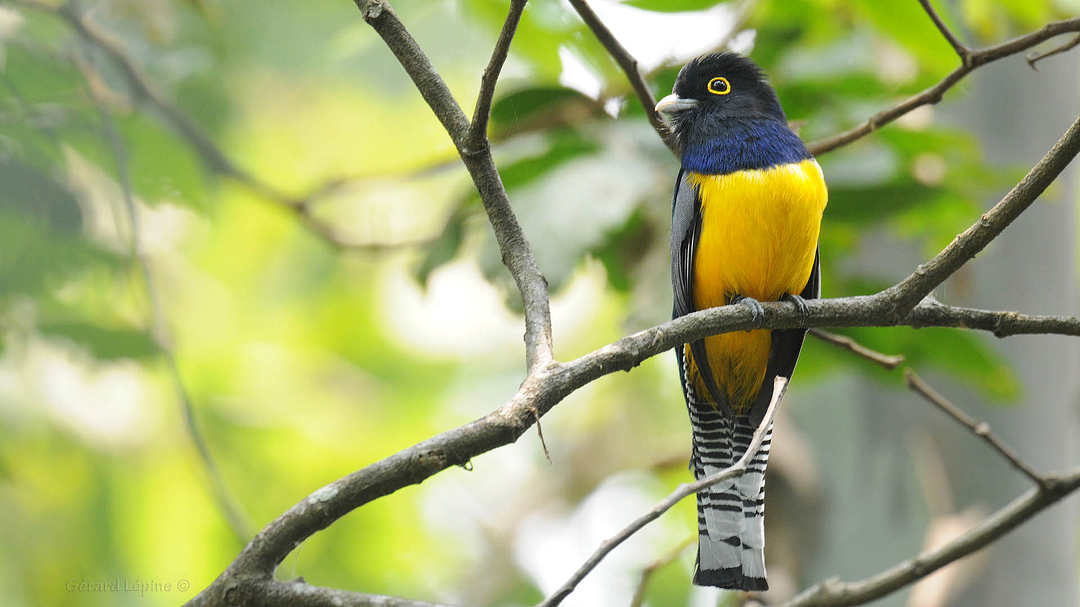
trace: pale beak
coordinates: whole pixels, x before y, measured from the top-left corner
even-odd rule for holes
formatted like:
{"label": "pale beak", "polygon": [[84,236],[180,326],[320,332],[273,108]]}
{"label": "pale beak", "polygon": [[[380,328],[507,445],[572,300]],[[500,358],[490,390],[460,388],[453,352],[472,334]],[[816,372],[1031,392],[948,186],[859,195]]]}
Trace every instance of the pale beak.
{"label": "pale beak", "polygon": [[674,94],[670,94],[659,101],[654,108],[656,112],[671,114],[696,107],[698,103],[696,99],[681,98]]}

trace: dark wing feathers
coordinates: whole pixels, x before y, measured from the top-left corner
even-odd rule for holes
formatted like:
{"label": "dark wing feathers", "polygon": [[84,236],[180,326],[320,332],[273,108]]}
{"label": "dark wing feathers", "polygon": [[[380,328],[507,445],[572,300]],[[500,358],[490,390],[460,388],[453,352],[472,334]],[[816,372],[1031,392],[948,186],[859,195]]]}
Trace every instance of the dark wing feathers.
{"label": "dark wing feathers", "polygon": [[[685,171],[680,171],[676,184],[673,199],[671,252],[674,301],[673,319],[693,312],[692,271],[701,222],[700,201],[697,190],[686,179]],[[729,412],[733,413],[715,382],[706,354],[704,340],[698,340],[690,344],[691,352],[695,363],[706,387],[715,402]]]}
{"label": "dark wing feathers", "polygon": [[[778,375],[790,379],[796,365],[806,333],[805,329],[773,330],[769,362],[763,384],[759,393],[749,412],[749,416],[753,424],[759,424],[771,400],[774,381]],[[806,285],[800,294],[805,299],[815,299],[820,297],[820,249],[816,252],[812,271]]]}

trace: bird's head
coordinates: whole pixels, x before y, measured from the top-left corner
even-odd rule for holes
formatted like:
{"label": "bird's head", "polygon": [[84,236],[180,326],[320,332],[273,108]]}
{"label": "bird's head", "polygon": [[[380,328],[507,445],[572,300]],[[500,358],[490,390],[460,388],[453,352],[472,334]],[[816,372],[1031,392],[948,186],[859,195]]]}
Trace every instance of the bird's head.
{"label": "bird's head", "polygon": [[655,107],[656,111],[669,115],[677,137],[684,148],[691,137],[708,137],[723,136],[728,123],[761,120],[776,120],[786,125],[786,118],[775,92],[766,80],[764,72],[748,58],[732,52],[722,52],[702,56],[692,60],[679,72],[672,94],[660,100]]}

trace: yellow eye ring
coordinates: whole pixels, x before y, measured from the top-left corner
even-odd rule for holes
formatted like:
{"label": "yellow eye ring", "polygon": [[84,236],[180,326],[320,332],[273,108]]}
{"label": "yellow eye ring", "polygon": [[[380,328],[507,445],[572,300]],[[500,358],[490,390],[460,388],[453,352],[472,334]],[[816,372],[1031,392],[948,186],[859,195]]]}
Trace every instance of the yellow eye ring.
{"label": "yellow eye ring", "polygon": [[717,77],[710,79],[707,85],[707,89],[709,93],[717,95],[726,95],[730,93],[732,89],[728,80],[723,77]]}

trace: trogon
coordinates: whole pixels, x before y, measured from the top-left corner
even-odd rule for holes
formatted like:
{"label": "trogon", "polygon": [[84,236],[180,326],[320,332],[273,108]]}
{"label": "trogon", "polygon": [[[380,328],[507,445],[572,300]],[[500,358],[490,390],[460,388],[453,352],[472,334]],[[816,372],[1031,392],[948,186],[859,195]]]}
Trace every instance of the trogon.
{"label": "trogon", "polygon": [[[682,159],[675,186],[672,212],[671,265],[675,318],[699,310],[736,303],[749,307],[756,319],[763,313],[760,301],[789,301],[805,313],[805,299],[820,297],[819,229],[828,196],[820,166],[788,124],[776,94],[758,65],[740,55],[727,52],[696,57],[679,72],[672,94],[659,101],[655,110],[668,114]],[[714,336],[676,348],[678,368],[693,430],[691,469],[698,480],[724,469],[742,457],[771,400],[775,378],[792,376],[805,335],[805,329],[740,331]],[[757,453],[753,455],[744,474],[697,493],[699,540],[694,584],[746,590],[767,590],[764,556],[764,478],[772,437],[771,423]]]}

